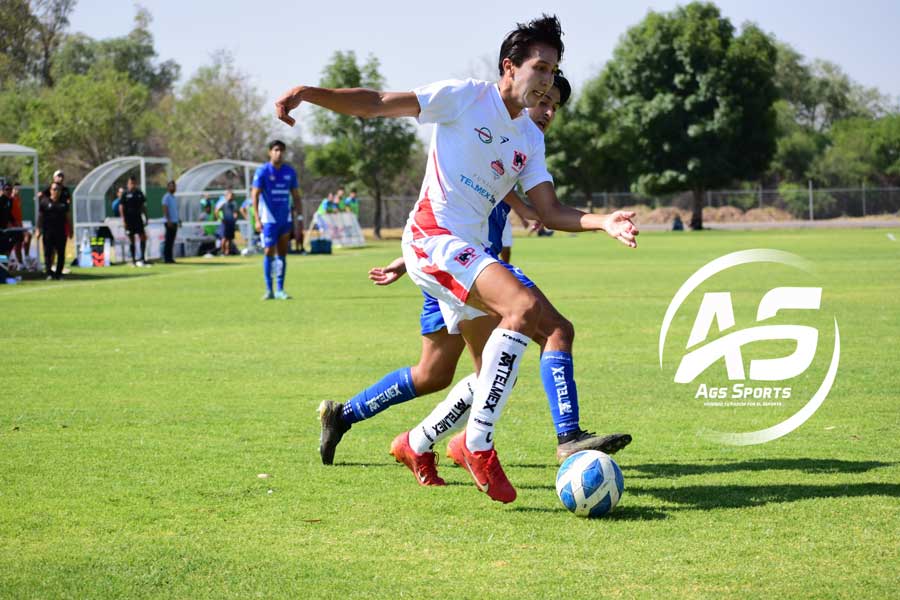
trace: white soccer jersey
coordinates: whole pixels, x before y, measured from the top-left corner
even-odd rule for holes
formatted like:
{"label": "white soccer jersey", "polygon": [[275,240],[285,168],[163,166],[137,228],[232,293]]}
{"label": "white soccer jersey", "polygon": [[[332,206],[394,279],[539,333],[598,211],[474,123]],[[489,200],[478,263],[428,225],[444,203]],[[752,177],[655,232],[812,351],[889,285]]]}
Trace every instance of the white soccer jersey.
{"label": "white soccer jersey", "polygon": [[525,191],[552,179],[546,167],[543,135],[526,113],[512,119],[502,100],[497,83],[469,79],[440,81],[414,90],[420,105],[419,123],[435,123],[429,151],[427,168],[418,201],[410,214],[404,234],[405,242],[435,235],[451,234],[467,241],[483,245],[488,245],[487,217],[519,180]]}

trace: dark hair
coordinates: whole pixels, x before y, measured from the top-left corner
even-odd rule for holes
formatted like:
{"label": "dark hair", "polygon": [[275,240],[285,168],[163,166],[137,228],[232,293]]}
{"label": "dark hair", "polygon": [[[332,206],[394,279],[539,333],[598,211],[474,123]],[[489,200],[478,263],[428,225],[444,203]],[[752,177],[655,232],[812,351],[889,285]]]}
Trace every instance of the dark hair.
{"label": "dark hair", "polygon": [[137,178],[135,175],[131,175],[128,177],[128,181],[132,181],[136,183],[137,183]]}
{"label": "dark hair", "polygon": [[553,86],[557,88],[560,92],[560,98],[559,105],[562,106],[567,102],[571,95],[571,87],[567,79],[563,76],[561,72],[558,72],[554,77],[554,81]]}
{"label": "dark hair", "polygon": [[280,146],[282,150],[286,150],[286,146],[284,142],[280,140],[276,139],[270,142],[268,146],[268,150],[272,150],[275,146]]}
{"label": "dark hair", "polygon": [[176,181],[174,180],[170,180],[167,182],[167,186],[170,185],[175,185],[176,183]]}
{"label": "dark hair", "polygon": [[544,14],[540,19],[535,19],[526,24],[517,22],[516,29],[508,33],[501,45],[498,64],[499,74],[503,76],[503,60],[508,57],[515,66],[520,66],[530,55],[534,44],[541,43],[549,45],[558,51],[559,58],[561,62],[564,50],[564,45],[561,39],[562,33],[560,22],[557,17]]}

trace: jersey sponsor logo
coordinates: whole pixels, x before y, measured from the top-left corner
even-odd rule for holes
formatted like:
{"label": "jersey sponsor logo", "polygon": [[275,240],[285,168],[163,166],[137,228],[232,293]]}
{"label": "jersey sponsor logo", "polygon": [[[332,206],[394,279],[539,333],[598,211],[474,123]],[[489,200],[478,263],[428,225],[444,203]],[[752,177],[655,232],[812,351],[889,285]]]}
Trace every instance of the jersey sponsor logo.
{"label": "jersey sponsor logo", "polygon": [[502,337],[520,344],[524,347],[526,347],[528,343],[521,338],[507,334],[508,333],[502,333]]}
{"label": "jersey sponsor logo", "polygon": [[476,182],[471,178],[464,175],[460,175],[460,182],[473,190],[491,203],[491,205],[496,205],[496,198],[492,192]]}
{"label": "jersey sponsor logo", "polygon": [[556,391],[558,408],[560,415],[571,414],[572,410],[565,374],[565,367],[551,367],[551,372],[554,385]]}
{"label": "jersey sponsor logo", "polygon": [[[436,424],[431,426],[435,436],[452,430],[454,426],[469,410],[469,404],[464,400],[460,398],[454,405],[445,417]],[[426,431],[426,435],[431,442],[433,440]]]}
{"label": "jersey sponsor logo", "polygon": [[367,408],[373,413],[378,411],[383,402],[388,402],[401,395],[399,384],[398,382],[376,396],[366,401]]}
{"label": "jersey sponsor logo", "polygon": [[472,263],[479,255],[475,248],[471,247],[467,247],[462,251],[455,256],[454,260],[463,266],[468,268]]}
{"label": "jersey sponsor logo", "polygon": [[485,408],[494,413],[503,393],[506,388],[516,360],[519,355],[502,352],[498,365],[497,371],[489,393],[485,403]]}
{"label": "jersey sponsor logo", "polygon": [[491,167],[495,173],[495,177],[499,177],[505,175],[505,169],[501,158],[491,162]]}
{"label": "jersey sponsor logo", "polygon": [[475,128],[474,130],[478,135],[480,141],[485,144],[491,144],[493,140],[492,132],[489,128],[485,127]]}
{"label": "jersey sponsor logo", "polygon": [[512,164],[512,169],[517,172],[521,172],[524,167],[527,160],[527,156],[523,153],[515,149]]}
{"label": "jersey sponsor logo", "polygon": [[502,135],[500,136],[501,140],[501,145],[508,142],[510,138]]}

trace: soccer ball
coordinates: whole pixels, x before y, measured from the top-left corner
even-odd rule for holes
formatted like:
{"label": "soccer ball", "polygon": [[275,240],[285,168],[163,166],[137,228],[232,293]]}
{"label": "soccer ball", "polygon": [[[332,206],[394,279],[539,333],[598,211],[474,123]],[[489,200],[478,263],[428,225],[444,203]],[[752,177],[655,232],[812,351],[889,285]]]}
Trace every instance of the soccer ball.
{"label": "soccer ball", "polygon": [[593,518],[602,516],[612,511],[617,504],[623,491],[624,485],[622,472],[614,460],[605,453],[594,450],[584,450],[571,455],[560,466],[556,480],[556,487],[559,498],[568,510],[581,517]]}

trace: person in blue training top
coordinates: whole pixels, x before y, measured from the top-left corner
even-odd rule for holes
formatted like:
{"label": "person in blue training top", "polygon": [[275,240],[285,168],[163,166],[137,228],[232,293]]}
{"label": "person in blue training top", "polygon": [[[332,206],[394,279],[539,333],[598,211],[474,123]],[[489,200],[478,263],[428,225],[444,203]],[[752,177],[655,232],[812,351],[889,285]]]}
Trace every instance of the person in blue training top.
{"label": "person in blue training top", "polygon": [[[291,299],[284,289],[286,262],[295,209],[300,201],[300,195],[297,174],[292,166],[284,162],[285,143],[279,140],[273,140],[269,145],[269,162],[258,168],[254,176],[251,193],[256,221],[256,232],[260,234],[265,250],[263,265],[266,288],[263,300],[276,299]],[[273,293],[273,274],[277,287]]]}
{"label": "person in blue training top", "polygon": [[[318,409],[321,423],[320,453],[323,464],[332,464],[337,443],[352,424],[370,418],[392,406],[448,387],[452,382],[457,363],[465,346],[462,336],[448,333],[436,299],[423,292],[424,300],[421,316],[422,349],[419,364],[392,372],[343,404],[325,400]],[[542,348],[540,371],[557,435],[557,458],[559,462],[578,450],[594,449],[613,454],[631,442],[629,434],[612,434],[601,437],[580,429],[578,399],[571,353],[574,339],[574,326],[536,289],[543,304],[542,321],[535,339]],[[456,384],[450,394],[423,423],[435,422],[427,427],[419,427],[409,432],[411,446],[415,436],[422,438],[422,443],[433,448],[437,432],[432,427],[440,429],[440,438],[450,433],[455,425],[465,423],[476,375],[472,374]],[[537,219],[537,215],[512,193],[497,205],[489,217],[489,251],[497,258],[503,246],[502,236],[511,208],[507,201],[516,204],[516,212],[524,218]],[[551,89],[529,115],[542,132],[546,132],[559,107],[567,101],[571,93],[570,85],[562,75],[557,75]],[[399,258],[386,267],[370,270],[370,278],[378,285],[390,285],[405,273],[404,260]],[[416,475],[421,485],[442,485],[443,481],[432,468]],[[535,284],[519,269],[500,261],[525,287],[534,288]]]}

